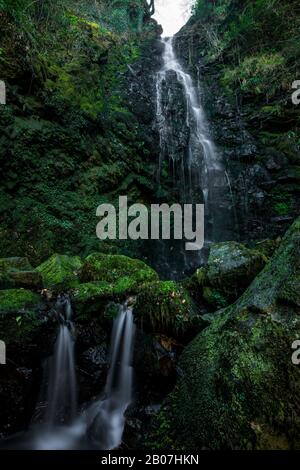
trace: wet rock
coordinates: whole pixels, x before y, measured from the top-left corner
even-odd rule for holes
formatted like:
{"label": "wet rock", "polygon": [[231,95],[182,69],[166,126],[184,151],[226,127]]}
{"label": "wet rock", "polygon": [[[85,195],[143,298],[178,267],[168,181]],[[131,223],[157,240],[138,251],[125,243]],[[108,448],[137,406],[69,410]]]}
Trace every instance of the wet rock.
{"label": "wet rock", "polygon": [[217,244],[211,246],[208,263],[207,278],[211,286],[231,296],[236,297],[242,290],[246,288],[266,264],[266,258],[258,251],[249,249],[242,244],[235,242],[225,242]]}

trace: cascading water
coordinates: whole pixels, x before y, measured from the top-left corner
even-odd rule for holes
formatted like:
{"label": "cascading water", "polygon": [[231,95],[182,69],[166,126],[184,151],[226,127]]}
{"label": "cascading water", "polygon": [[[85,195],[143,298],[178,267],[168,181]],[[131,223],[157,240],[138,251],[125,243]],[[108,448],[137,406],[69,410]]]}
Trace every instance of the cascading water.
{"label": "cascading water", "polygon": [[74,344],[75,329],[72,320],[72,310],[70,300],[67,296],[58,298],[56,306],[56,311],[58,312],[60,321],[59,331],[55,346],[54,353],[50,370],[50,378],[48,394],[48,408],[46,416],[46,423],[50,428],[58,424],[66,423],[72,423],[75,417],[77,406],[77,391],[75,371]]}
{"label": "cascading water", "polygon": [[96,447],[108,450],[117,448],[121,443],[125,422],[125,413],[132,399],[132,390],[133,370],[131,365],[133,346],[135,328],[133,320],[132,308],[126,305],[121,306],[119,314],[114,323],[112,336],[111,349],[111,362],[105,389],[105,399],[97,403],[91,407],[89,420],[93,421],[89,428],[88,434],[89,438]]}
{"label": "cascading water", "polygon": [[60,295],[57,300],[54,310],[57,318],[60,324],[56,341],[54,348],[54,353],[47,365],[49,381],[48,380],[46,403],[47,403],[46,410],[42,419],[42,423],[38,430],[38,434],[34,441],[34,447],[41,450],[48,449],[63,449],[73,447],[75,441],[79,436],[83,426],[75,423],[77,408],[77,385],[76,380],[74,348],[75,342],[75,328],[72,320],[73,314],[70,300],[67,295]]}
{"label": "cascading water", "polygon": [[72,310],[68,296],[60,296],[57,302],[55,310],[58,318],[61,323],[54,350],[54,354],[50,361],[50,378],[48,386],[46,413],[42,423],[37,428],[34,433],[33,445],[30,438],[30,446],[42,450],[56,450],[86,448],[92,448],[104,450],[116,449],[121,444],[125,421],[125,413],[132,400],[132,392],[133,370],[131,365],[135,328],[132,309],[127,303],[120,305],[120,311],[114,322],[111,343],[110,366],[107,378],[104,394],[81,414],[77,415],[75,366],[74,353],[74,327],[72,321]]}
{"label": "cascading water", "polygon": [[[173,43],[173,37],[162,40],[163,46],[163,65],[157,75],[156,86],[156,112],[160,143],[160,149],[158,175],[159,179],[164,162],[168,161],[172,172],[175,198],[182,203],[205,203],[205,247],[211,242],[223,241],[230,238],[232,224],[231,220],[232,202],[222,158],[211,137],[208,123],[201,102],[202,91],[199,78],[196,88],[190,75],[184,71],[175,54]],[[186,270],[190,270],[200,265],[206,250],[195,256],[196,251],[188,254],[184,251],[183,242],[181,248],[172,251],[178,251],[176,258],[172,252],[170,257],[166,255],[166,247],[163,248],[166,268],[171,266],[174,259],[172,276],[176,277]]]}

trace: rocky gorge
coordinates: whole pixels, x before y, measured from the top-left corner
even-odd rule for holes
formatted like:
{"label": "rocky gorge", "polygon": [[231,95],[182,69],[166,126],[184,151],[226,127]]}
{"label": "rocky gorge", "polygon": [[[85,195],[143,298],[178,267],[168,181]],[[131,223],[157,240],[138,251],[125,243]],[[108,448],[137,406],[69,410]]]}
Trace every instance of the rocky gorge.
{"label": "rocky gorge", "polygon": [[[22,446],[22,435],[42,422],[47,400],[41,391],[48,385],[46,367],[55,349],[62,312],[57,299],[67,299],[72,307],[79,414],[102,395],[111,367],[110,338],[121,304],[131,307],[136,328],[132,362],[134,373],[133,399],[126,410],[121,449],[236,449],[259,450],[300,448],[299,367],[291,362],[293,342],[299,338],[300,291],[299,148],[299,111],[291,104],[289,82],[299,69],[299,56],[285,34],[282,17],[294,38],[300,15],[285,2],[259,1],[254,9],[249,1],[197,1],[190,19],[173,39],[172,63],[166,66],[166,41],[160,40],[161,28],[152,18],[152,3],[141,1],[58,2],[56,7],[38,3],[31,11],[25,2],[1,2],[0,23],[4,38],[0,58],[0,78],[7,82],[7,104],[0,107],[0,157],[3,174],[0,191],[1,204],[0,261],[0,339],[6,343],[6,365],[0,365],[0,447]],[[203,202],[211,209],[207,217],[204,256],[188,259],[176,241],[161,245],[160,241],[107,240],[99,242],[95,235],[97,205],[108,202],[113,204],[125,193],[130,203]],[[206,155],[222,159],[222,165],[210,167],[205,161]],[[204,141],[215,144],[215,153],[205,151]],[[197,120],[197,113],[204,111],[205,119]],[[207,187],[211,200],[205,199]],[[199,145],[199,131],[204,137]]]}

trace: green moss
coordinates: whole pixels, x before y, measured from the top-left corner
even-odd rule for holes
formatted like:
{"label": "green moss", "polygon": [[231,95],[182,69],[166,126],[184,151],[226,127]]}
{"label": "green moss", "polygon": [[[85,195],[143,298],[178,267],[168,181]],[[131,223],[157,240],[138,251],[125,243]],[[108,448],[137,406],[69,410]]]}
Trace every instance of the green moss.
{"label": "green moss", "polygon": [[124,301],[129,295],[136,294],[142,285],[149,283],[158,278],[157,273],[143,262],[139,260],[132,259],[122,255],[108,255],[99,253],[95,253],[87,257],[84,261],[80,274],[80,279],[84,282],[77,286],[73,292],[73,301],[77,314],[87,316],[91,314],[100,313],[104,308],[108,301],[113,300],[117,302]]}
{"label": "green moss", "polygon": [[61,291],[69,289],[76,286],[79,282],[78,278],[78,274],[82,264],[80,257],[76,256],[71,256],[55,254],[50,258],[35,269],[41,273],[43,280],[44,286],[47,288]]}
{"label": "green moss", "polygon": [[209,287],[204,287],[203,290],[203,297],[206,302],[217,309],[222,308],[226,306],[230,303],[224,296],[222,293],[221,293],[216,289]]}
{"label": "green moss", "polygon": [[267,258],[258,251],[249,249],[242,244],[235,242],[223,242],[212,246],[209,254],[207,278],[210,286],[214,287],[224,294],[230,296],[234,299],[248,286],[255,277],[263,268],[267,262]]}
{"label": "green moss", "polygon": [[0,313],[14,312],[31,311],[40,301],[40,296],[28,290],[24,289],[8,289],[0,291]]}
{"label": "green moss", "polygon": [[185,332],[191,325],[194,315],[194,310],[192,302],[186,291],[175,282],[171,281],[159,281],[144,285],[140,290],[136,300],[134,311],[135,316],[140,325],[155,332],[163,332],[175,335]]}
{"label": "green moss", "polygon": [[26,344],[31,344],[32,338],[42,323],[38,316],[38,312],[42,304],[40,296],[30,291],[23,289],[8,289],[0,291],[0,322],[1,340],[5,341],[7,347],[14,343],[20,343],[20,351],[24,346]]}
{"label": "green moss", "polygon": [[80,277],[83,282],[92,281],[104,281],[111,283],[121,282],[121,278],[124,278],[124,284],[130,284],[130,288],[133,288],[145,282],[149,282],[158,279],[157,273],[143,262],[139,260],[132,259],[122,255],[107,255],[99,253],[95,253],[88,256],[84,261],[81,272]]}

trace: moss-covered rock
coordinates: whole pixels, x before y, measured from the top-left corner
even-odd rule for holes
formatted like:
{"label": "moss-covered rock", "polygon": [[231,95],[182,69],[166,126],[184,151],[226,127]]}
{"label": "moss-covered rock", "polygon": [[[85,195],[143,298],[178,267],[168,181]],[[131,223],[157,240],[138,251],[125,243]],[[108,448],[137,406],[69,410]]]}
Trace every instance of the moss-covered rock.
{"label": "moss-covered rock", "polygon": [[0,287],[1,289],[16,287],[32,289],[38,289],[42,287],[42,278],[41,274],[32,267],[26,257],[12,257],[10,258],[4,258],[0,259]]}
{"label": "moss-covered rock", "polygon": [[132,284],[131,287],[134,288],[142,283],[157,280],[158,276],[156,272],[142,261],[134,259],[121,255],[107,255],[99,253],[95,253],[88,256],[85,260],[81,269],[80,278],[82,282],[99,281],[105,281],[109,283],[114,283],[122,278],[130,279]]}
{"label": "moss-covered rock", "polygon": [[218,315],[211,325],[194,339],[183,353],[179,364],[182,375],[173,394],[169,398],[164,409],[159,415],[156,422],[157,429],[147,438],[150,445],[162,448],[189,449],[193,448],[228,449],[300,449],[300,405],[298,398],[300,386],[299,368],[291,362],[291,344],[300,337],[300,311],[297,305],[298,300],[290,302],[289,292],[300,292],[299,276],[300,270],[299,252],[300,248],[300,217],[291,227],[279,248],[265,268],[237,302]]}
{"label": "moss-covered rock", "polygon": [[127,296],[136,294],[143,284],[151,282],[158,279],[157,273],[143,262],[139,260],[134,259],[121,255],[108,255],[99,253],[95,253],[88,256],[84,262],[80,274],[80,279],[84,282],[75,288],[72,294],[72,301],[77,314],[81,316],[100,313],[103,309],[108,301],[113,300],[119,302],[125,300]]}
{"label": "moss-covered rock", "polygon": [[82,264],[80,257],[76,256],[71,256],[56,254],[54,254],[46,261],[35,269],[42,275],[43,282],[45,287],[57,291],[64,291],[74,287],[79,284],[78,274]]}
{"label": "moss-covered rock", "polygon": [[30,343],[33,334],[35,334],[41,322],[41,320],[38,315],[42,305],[41,297],[37,294],[25,289],[9,289],[0,291],[0,322],[1,340],[5,341],[8,348],[12,344],[18,343],[23,350],[24,345]]}
{"label": "moss-covered rock", "polygon": [[134,312],[135,318],[142,327],[156,333],[162,333],[176,335],[184,333],[189,329],[193,323],[197,324],[197,318],[193,304],[186,290],[173,281],[158,281],[143,285],[137,297]]}
{"label": "moss-covered rock", "polygon": [[10,271],[27,271],[33,269],[28,260],[28,258],[24,257],[11,257],[7,258],[1,258],[0,261],[0,271],[5,271],[3,270]]}
{"label": "moss-covered rock", "polygon": [[263,268],[267,261],[266,257],[256,250],[248,249],[242,244],[231,241],[212,245],[209,256],[207,274],[207,278],[211,286],[235,297],[245,289]]}

